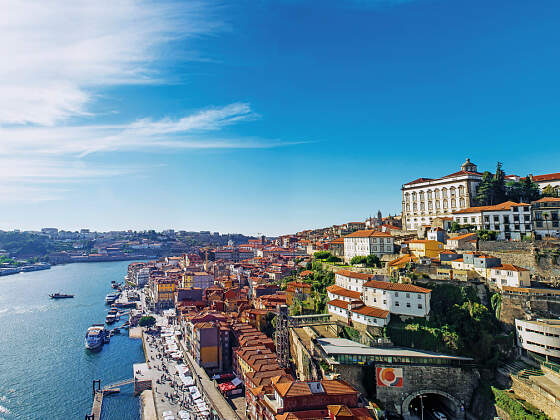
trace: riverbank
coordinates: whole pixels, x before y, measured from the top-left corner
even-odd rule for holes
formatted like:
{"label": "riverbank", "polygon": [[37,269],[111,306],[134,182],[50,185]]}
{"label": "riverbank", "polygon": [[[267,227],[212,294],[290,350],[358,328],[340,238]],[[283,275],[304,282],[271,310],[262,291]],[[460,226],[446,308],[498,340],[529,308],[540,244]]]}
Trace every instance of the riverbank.
{"label": "riverbank", "polygon": [[[90,352],[83,347],[86,329],[95,323],[104,323],[109,307],[104,302],[105,295],[111,291],[111,281],[121,281],[128,268],[128,262],[104,262],[97,264],[73,264],[57,266],[37,272],[24,272],[17,276],[0,277],[0,322],[3,326],[0,336],[0,401],[2,418],[29,420],[44,418],[67,419],[82,418],[92,410],[92,380],[101,378],[103,386],[130,378],[133,373],[133,364],[144,362],[141,340],[130,340],[127,334],[115,335],[99,352]],[[140,420],[140,399],[134,396],[132,384],[121,387],[121,393],[104,398],[102,420]],[[75,295],[74,299],[53,300],[49,298],[49,294],[58,289]]]}

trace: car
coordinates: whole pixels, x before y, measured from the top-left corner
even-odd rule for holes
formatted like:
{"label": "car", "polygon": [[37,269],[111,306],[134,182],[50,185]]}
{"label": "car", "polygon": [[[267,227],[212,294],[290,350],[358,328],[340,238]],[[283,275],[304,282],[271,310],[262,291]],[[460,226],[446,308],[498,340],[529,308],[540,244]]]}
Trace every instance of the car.
{"label": "car", "polygon": [[442,420],[447,420],[447,416],[441,412],[437,410],[433,410],[432,413],[433,416],[437,418],[435,419]]}

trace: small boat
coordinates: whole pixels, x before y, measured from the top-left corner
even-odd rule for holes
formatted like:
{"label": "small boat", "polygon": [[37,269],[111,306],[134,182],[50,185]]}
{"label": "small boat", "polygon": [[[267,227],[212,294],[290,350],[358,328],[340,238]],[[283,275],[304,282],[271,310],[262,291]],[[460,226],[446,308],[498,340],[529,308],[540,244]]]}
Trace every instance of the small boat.
{"label": "small boat", "polygon": [[108,294],[105,298],[105,302],[108,304],[111,304],[115,302],[118,298],[120,295],[120,293],[110,293],[112,294]]}
{"label": "small boat", "polygon": [[52,299],[61,299],[70,298],[74,298],[74,295],[70,294],[54,293],[55,294],[51,294],[48,296]]}
{"label": "small boat", "polygon": [[86,333],[85,340],[84,339],[86,349],[92,350],[96,350],[102,347],[105,342],[107,336],[107,332],[105,328],[104,324],[95,324],[88,328]]}
{"label": "small boat", "polygon": [[106,322],[107,324],[111,324],[117,321],[117,315],[109,314],[106,317]]}
{"label": "small boat", "polygon": [[113,333],[116,334],[120,334],[120,332],[121,332],[119,327],[116,327],[113,329]]}

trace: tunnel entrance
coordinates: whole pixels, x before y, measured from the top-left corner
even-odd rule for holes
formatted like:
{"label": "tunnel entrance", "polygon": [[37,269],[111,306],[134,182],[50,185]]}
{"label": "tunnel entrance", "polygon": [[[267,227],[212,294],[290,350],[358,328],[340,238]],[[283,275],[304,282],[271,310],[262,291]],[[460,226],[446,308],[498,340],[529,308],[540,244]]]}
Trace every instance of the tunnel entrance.
{"label": "tunnel entrance", "polygon": [[461,402],[451,395],[442,391],[434,390],[427,390],[414,393],[408,396],[403,403],[402,411],[404,419],[437,420],[455,420],[464,419],[464,407]]}

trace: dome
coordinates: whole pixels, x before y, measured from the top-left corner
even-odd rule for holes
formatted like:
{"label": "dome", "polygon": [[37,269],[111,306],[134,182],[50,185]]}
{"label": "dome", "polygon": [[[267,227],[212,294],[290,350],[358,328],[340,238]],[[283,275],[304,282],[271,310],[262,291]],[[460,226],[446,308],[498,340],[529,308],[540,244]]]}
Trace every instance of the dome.
{"label": "dome", "polygon": [[462,171],[473,172],[477,172],[477,165],[471,162],[469,158],[467,158],[465,162],[461,165],[461,169]]}

